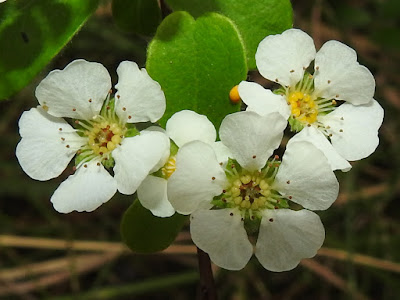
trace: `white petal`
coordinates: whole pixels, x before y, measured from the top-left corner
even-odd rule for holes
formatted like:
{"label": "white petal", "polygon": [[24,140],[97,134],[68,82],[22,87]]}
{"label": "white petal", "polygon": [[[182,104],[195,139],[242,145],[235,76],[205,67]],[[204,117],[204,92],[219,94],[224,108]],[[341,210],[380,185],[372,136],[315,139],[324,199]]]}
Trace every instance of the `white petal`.
{"label": "white petal", "polygon": [[93,160],[78,168],[75,174],[68,177],[57,189],[51,197],[51,201],[55,209],[56,210],[61,213],[68,213],[75,210],[79,212],[85,211],[90,212],[94,210],[104,203],[111,199],[117,189],[117,185],[114,179],[97,160]]}
{"label": "white petal", "polygon": [[192,239],[196,246],[208,253],[212,262],[225,269],[232,270],[239,270],[245,267],[245,266],[250,259],[253,253],[253,247],[249,241],[241,219],[240,211],[232,209],[222,209],[220,210],[198,210],[191,215],[191,219],[190,230]]}
{"label": "white petal", "polygon": [[210,122],[206,116],[198,114],[196,112],[188,110],[184,110],[174,114],[166,123],[166,131],[169,136],[175,143],[178,147],[182,147],[186,143],[196,140],[202,141],[209,144],[215,142],[216,138],[216,131],[213,124]]}
{"label": "white petal", "polygon": [[249,82],[243,81],[239,84],[239,88],[238,88],[240,96],[243,101],[247,106],[246,111],[253,111],[263,116],[268,114],[272,112],[278,112],[286,119],[288,119],[291,113],[290,108],[287,104],[286,100],[283,96],[274,94],[271,90],[265,89],[260,85],[253,82]]}
{"label": "white petal", "polygon": [[234,157],[242,167],[249,171],[253,171],[261,169],[273,152],[280,144],[287,121],[279,113],[275,112],[265,116],[261,116],[253,112],[245,111],[227,115],[221,123],[220,132],[221,141],[230,149]]}
{"label": "white petal", "polygon": [[308,209],[315,210],[323,210],[328,208],[337,198],[339,189],[339,184],[326,158],[323,153],[309,142],[299,141],[301,142],[293,142],[288,145],[283,157],[282,161],[275,179],[274,188],[283,195],[293,197],[290,199]]}
{"label": "white petal", "polygon": [[291,86],[302,80],[304,73],[304,69],[308,67],[310,63],[315,57],[316,50],[312,38],[304,32],[298,29],[290,29],[280,34],[274,35],[270,35],[260,42],[256,54],[256,62],[258,70],[262,76],[272,81],[275,81],[284,86]]}
{"label": "white petal", "polygon": [[117,115],[124,121],[129,123],[144,122],[155,122],[161,118],[165,111],[166,106],[166,102],[164,94],[159,84],[150,77],[145,69],[139,69],[136,63],[128,61],[122,61],[118,67],[117,72],[119,79],[115,87],[118,90],[115,96],[116,101],[115,108]]}
{"label": "white petal", "polygon": [[169,142],[167,137],[163,132],[152,131],[132,137],[125,138],[122,142],[121,146],[115,149],[112,153],[114,160],[115,158],[114,175],[118,185],[118,191],[124,194],[133,194],[142,182],[160,161],[165,154],[165,150]]}
{"label": "white petal", "polygon": [[162,217],[167,217],[171,216],[176,212],[168,200],[167,195],[167,181],[166,179],[150,175],[144,179],[142,183],[137,190],[137,194],[140,202],[143,206],[151,211],[155,216]]}
{"label": "white petal", "polygon": [[213,197],[221,194],[226,184],[226,177],[224,172],[217,160],[215,153],[210,145],[199,141],[194,141],[184,145],[177,153],[176,164],[176,170],[171,176],[168,181],[168,198],[174,208],[181,214],[189,214],[196,210],[199,206],[209,205]]}
{"label": "white petal", "polygon": [[372,100],[371,102],[365,105],[356,106],[345,103],[323,118],[323,122],[325,126],[330,126],[332,131],[332,135],[331,139],[333,147],[346,159],[352,161],[359,160],[368,156],[375,151],[379,143],[378,132],[383,120],[384,112],[382,108],[376,100]]}
{"label": "white petal", "polygon": [[16,155],[23,170],[32,178],[38,180],[47,180],[59,176],[66,167],[80,147],[86,143],[86,139],[80,137],[70,125],[61,118],[54,117],[48,114],[39,107],[23,113],[19,121],[20,134],[23,136],[16,149]]}
{"label": "white petal", "polygon": [[229,148],[225,146],[222,142],[218,141],[211,144],[210,144],[214,151],[217,158],[217,161],[221,164],[219,165],[226,163],[230,157],[233,157],[233,155]]}
{"label": "white petal", "polygon": [[102,64],[79,59],[72,62],[62,70],[55,70],[49,73],[47,77],[43,79],[37,88],[35,94],[40,104],[48,107],[48,113],[57,117],[68,117],[76,119],[81,119],[88,120],[99,113],[105,99],[111,87],[111,79],[107,70]]}
{"label": "white petal", "polygon": [[288,145],[293,142],[298,141],[306,141],[312,143],[316,147],[323,152],[331,166],[332,170],[341,170],[345,172],[349,171],[352,167],[347,160],[342,157],[332,145],[322,132],[321,133],[318,129],[313,126],[309,127],[306,127],[289,140]]}
{"label": "white petal", "polygon": [[327,41],[321,48],[316,55],[315,62],[316,73],[315,74],[315,88],[316,92],[320,92],[320,96],[329,99],[333,98],[347,101],[355,105],[365,104],[369,102],[373,97],[375,89],[375,81],[373,75],[365,66],[359,65],[356,53],[353,49],[337,41]]}
{"label": "white petal", "polygon": [[[164,147],[164,149],[160,149],[164,152],[163,153],[159,161],[153,168],[149,173],[153,173],[157,171],[165,165],[168,160],[170,156],[170,139],[168,138],[166,139],[167,143],[160,144],[160,147]],[[166,135],[166,131],[162,128],[157,126],[151,126],[140,132],[141,135],[156,131],[156,132],[160,132]]]}
{"label": "white petal", "polygon": [[267,210],[263,212],[263,217],[261,221],[259,234],[255,249],[255,255],[263,266],[268,270],[278,272],[290,270],[296,267],[301,259],[314,257],[321,246],[322,246],[325,236],[324,228],[318,215],[310,211],[306,210],[295,211],[287,209],[278,209],[276,210]]}

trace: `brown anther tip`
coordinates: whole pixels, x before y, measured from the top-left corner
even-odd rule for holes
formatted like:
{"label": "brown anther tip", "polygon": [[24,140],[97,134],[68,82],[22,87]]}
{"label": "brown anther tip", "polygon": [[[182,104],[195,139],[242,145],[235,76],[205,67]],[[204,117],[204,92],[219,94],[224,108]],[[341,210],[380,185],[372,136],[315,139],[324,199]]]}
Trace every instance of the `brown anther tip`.
{"label": "brown anther tip", "polygon": [[103,152],[99,152],[100,156],[101,155],[105,154]]}
{"label": "brown anther tip", "polygon": [[241,221],[244,221],[244,218],[241,218]]}
{"label": "brown anther tip", "polygon": [[327,83],[330,84],[331,82],[331,80],[328,80]]}
{"label": "brown anther tip", "polygon": [[122,110],[125,111],[126,111],[126,107],[123,107]]}
{"label": "brown anther tip", "polygon": [[65,141],[65,138],[63,137],[60,138],[62,139],[60,140]]}
{"label": "brown anther tip", "polygon": [[339,97],[338,93],[337,95],[335,95],[336,98],[340,98]]}
{"label": "brown anther tip", "polygon": [[306,70],[306,67],[303,67],[303,70]]}
{"label": "brown anther tip", "polygon": [[311,124],[307,124],[307,127],[311,127]]}
{"label": "brown anther tip", "polygon": [[256,157],[256,155],[253,155],[252,158],[255,159]]}
{"label": "brown anther tip", "polygon": [[222,166],[224,164],[221,162],[218,164]]}
{"label": "brown anther tip", "polygon": [[62,131],[62,128],[57,129],[60,131]]}
{"label": "brown anther tip", "polygon": [[290,184],[290,180],[289,180],[285,183]]}
{"label": "brown anther tip", "polygon": [[225,188],[222,192],[222,193],[226,193],[226,192]]}
{"label": "brown anther tip", "polygon": [[117,95],[117,99],[120,99],[120,95]]}
{"label": "brown anther tip", "polygon": [[342,118],[341,116],[340,120],[344,120],[343,116]]}
{"label": "brown anther tip", "polygon": [[292,197],[293,196],[288,196],[288,200],[289,198],[291,201]]}
{"label": "brown anther tip", "polygon": [[279,81],[277,77],[275,80],[275,82],[277,82],[278,84]]}
{"label": "brown anther tip", "polygon": [[76,110],[76,108],[74,108],[71,110],[75,112]]}
{"label": "brown anther tip", "polygon": [[70,145],[66,145],[66,148],[70,148]]}
{"label": "brown anther tip", "polygon": [[272,217],[271,219],[270,217],[269,222],[273,222],[274,221]]}
{"label": "brown anther tip", "polygon": [[216,178],[214,176],[210,179],[215,180]]}
{"label": "brown anther tip", "polygon": [[231,167],[232,169],[236,167],[235,166],[234,164],[231,164]]}
{"label": "brown anther tip", "polygon": [[224,198],[220,199],[225,203],[228,201]]}
{"label": "brown anther tip", "polygon": [[274,209],[279,209],[279,207],[277,206],[275,206]]}
{"label": "brown anther tip", "polygon": [[339,132],[343,132],[343,129],[340,129]]}
{"label": "brown anther tip", "polygon": [[88,102],[91,103],[92,101],[92,99],[89,99]]}
{"label": "brown anther tip", "polygon": [[319,70],[319,66],[316,66],[316,70],[318,71]]}
{"label": "brown anther tip", "polygon": [[293,70],[290,70],[290,73],[292,73],[296,70],[291,69]]}
{"label": "brown anther tip", "polygon": [[275,155],[274,158],[276,160],[280,159],[279,158],[279,155]]}
{"label": "brown anther tip", "polygon": [[106,109],[109,110],[111,109],[110,106],[107,106]]}
{"label": "brown anther tip", "polygon": [[330,132],[329,137],[332,137],[334,135],[331,133]]}
{"label": "brown anther tip", "polygon": [[251,219],[254,220],[256,218],[253,216],[251,216]]}
{"label": "brown anther tip", "polygon": [[100,166],[101,165],[98,161],[97,164],[97,166]]}
{"label": "brown anther tip", "polygon": [[82,165],[86,168],[88,167],[87,164]]}
{"label": "brown anther tip", "polygon": [[129,115],[128,118],[129,119],[131,119],[133,117]]}
{"label": "brown anther tip", "polygon": [[230,216],[233,216],[233,213],[231,211]]}
{"label": "brown anther tip", "polygon": [[79,120],[75,120],[74,123],[79,124],[80,123]]}

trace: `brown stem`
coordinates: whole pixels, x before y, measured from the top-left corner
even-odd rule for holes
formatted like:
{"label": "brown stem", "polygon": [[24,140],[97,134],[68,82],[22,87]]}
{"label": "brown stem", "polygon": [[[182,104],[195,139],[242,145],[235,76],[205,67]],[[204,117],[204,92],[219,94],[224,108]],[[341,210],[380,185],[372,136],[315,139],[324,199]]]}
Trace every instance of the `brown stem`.
{"label": "brown stem", "polygon": [[199,268],[200,276],[200,290],[201,294],[200,299],[205,300],[217,300],[217,294],[213,274],[212,272],[210,259],[208,254],[201,250],[202,249],[197,248],[197,252]]}

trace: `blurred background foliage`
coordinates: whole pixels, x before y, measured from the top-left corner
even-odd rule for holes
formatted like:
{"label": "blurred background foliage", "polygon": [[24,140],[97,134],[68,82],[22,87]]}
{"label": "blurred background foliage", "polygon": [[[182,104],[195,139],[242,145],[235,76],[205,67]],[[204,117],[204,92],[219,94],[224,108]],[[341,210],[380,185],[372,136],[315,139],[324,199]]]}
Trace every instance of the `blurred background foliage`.
{"label": "blurred background foliage", "polygon": [[[112,17],[110,1],[102,1],[100,6],[78,33],[30,84],[16,95],[0,104],[0,299],[197,299],[201,293],[198,289],[197,258],[186,227],[166,254],[138,255],[130,253],[120,244],[119,225],[121,216],[133,200],[133,196],[118,195],[92,213],[74,213],[62,215],[54,210],[49,200],[54,190],[73,171],[70,166],[61,177],[47,182],[38,182],[30,179],[21,169],[15,157],[15,147],[19,140],[17,123],[22,112],[38,105],[34,95],[35,86],[53,69],[61,69],[74,59],[81,58],[102,63],[110,72],[116,84],[116,68],[121,60],[132,60],[144,67],[147,44],[150,38],[127,33],[117,28]],[[293,271],[281,273],[268,272],[254,259],[239,273],[213,268],[220,299],[399,299],[400,295],[400,204],[399,200],[400,176],[400,77],[400,0],[293,0],[294,26],[312,34],[318,49],[326,40],[337,39],[357,50],[360,63],[366,65],[375,76],[377,84],[375,97],[385,109],[384,123],[380,131],[380,144],[376,152],[368,158],[353,164],[353,170],[347,174],[336,173],[340,181],[340,196],[331,208],[319,214],[326,228],[325,246],[314,259],[305,260]]]}

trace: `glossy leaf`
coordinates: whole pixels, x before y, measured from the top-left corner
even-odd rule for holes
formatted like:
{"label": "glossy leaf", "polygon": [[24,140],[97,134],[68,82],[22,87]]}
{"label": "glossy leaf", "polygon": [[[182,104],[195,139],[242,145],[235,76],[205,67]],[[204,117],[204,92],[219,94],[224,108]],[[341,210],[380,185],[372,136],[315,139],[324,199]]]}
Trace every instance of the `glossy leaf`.
{"label": "glossy leaf", "polygon": [[246,79],[247,69],[243,45],[236,28],[230,19],[215,13],[211,13],[200,17],[196,20],[186,12],[175,12],[167,17],[160,25],[155,36],[148,49],[148,57],[146,65],[147,70],[152,78],[159,82],[165,93],[167,101],[167,109],[165,115],[160,121],[162,125],[176,112],[185,109],[193,110],[208,117],[214,124],[218,128],[225,115],[239,110],[239,104],[233,104],[229,99],[229,91],[242,80]]}
{"label": "glossy leaf", "polygon": [[158,26],[161,22],[161,13],[159,5],[157,0],[113,0],[112,5],[112,13],[115,21],[118,27],[125,31],[150,36],[154,35]]}
{"label": "glossy leaf", "polygon": [[150,253],[160,251],[168,247],[173,242],[183,226],[188,217],[176,213],[173,217],[165,218],[155,217],[151,212],[142,206],[138,200],[135,200],[133,204],[125,211],[121,223],[121,231],[122,239],[124,242],[132,251],[140,253]]}
{"label": "glossy leaf", "polygon": [[12,95],[21,89],[30,82],[39,71],[43,69],[46,65],[65,45],[79,29],[98,5],[99,0],[86,0],[88,1],[74,0],[65,1],[59,0],[42,0],[38,1],[28,0],[22,0],[20,1],[8,1],[0,5],[0,99],[4,99]]}
{"label": "glossy leaf", "polygon": [[167,0],[167,2],[173,10],[184,10],[190,12],[195,18],[207,12],[219,12],[230,18],[237,26],[245,44],[247,58],[249,69],[255,69],[255,52],[260,41],[268,35],[280,33],[287,29],[292,27],[293,19],[293,14],[290,0],[197,0]]}

